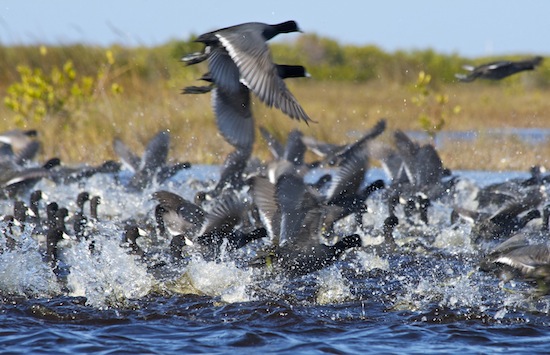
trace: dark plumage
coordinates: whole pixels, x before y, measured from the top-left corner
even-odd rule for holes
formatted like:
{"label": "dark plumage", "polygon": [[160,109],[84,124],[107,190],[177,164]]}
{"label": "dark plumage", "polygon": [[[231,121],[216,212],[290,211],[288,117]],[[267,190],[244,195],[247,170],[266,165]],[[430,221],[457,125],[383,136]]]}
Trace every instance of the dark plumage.
{"label": "dark plumage", "polygon": [[243,176],[245,170],[247,166],[247,162],[251,155],[251,150],[241,149],[236,149],[236,150],[228,154],[222,166],[220,174],[220,178],[214,189],[207,194],[211,197],[215,197],[220,195],[224,189],[228,188],[238,190],[243,187],[245,182]]}
{"label": "dark plumage", "polygon": [[462,74],[455,74],[456,78],[463,82],[471,82],[479,78],[493,80],[499,80],[520,72],[528,70],[534,70],[543,61],[543,57],[537,56],[533,58],[519,61],[498,61],[474,67],[467,66],[464,68],[470,71],[470,73],[466,75]]}
{"label": "dark plumage", "polygon": [[[181,255],[181,248],[185,245],[193,246],[204,258],[216,258],[225,251],[231,251],[241,248],[253,240],[265,237],[266,233],[265,229],[259,228],[250,232],[245,232],[236,228],[242,221],[247,208],[234,194],[224,194],[213,202],[213,207],[209,212],[173,193],[166,191],[157,191],[152,196],[160,202],[155,211],[162,220],[160,225],[172,234],[172,239],[170,246],[172,256],[177,257]],[[221,249],[226,240],[225,250]]]}
{"label": "dark plumage", "polygon": [[0,163],[0,185],[1,193],[7,197],[14,197],[31,189],[39,181],[43,178],[49,178],[51,174],[51,169],[61,164],[58,158],[52,158],[46,162],[42,167],[21,167],[10,161]]}
{"label": "dark plumage", "polygon": [[340,165],[348,159],[352,155],[354,155],[366,148],[366,143],[367,143],[382,134],[386,128],[386,119],[381,119],[369,130],[363,134],[363,136],[354,142],[348,144],[338,145],[320,142],[311,137],[302,137],[302,141],[308,149],[324,159],[321,161],[314,164],[315,165]]}
{"label": "dark plumage", "polygon": [[87,178],[89,178],[96,174],[101,173],[107,174],[111,173],[115,173],[119,171],[121,166],[120,163],[113,161],[109,160],[97,166],[89,166],[87,165],[79,167],[58,167],[52,170],[49,176],[50,179],[57,183],[63,184],[67,184],[77,182]]}
{"label": "dark plumage", "polygon": [[139,257],[143,257],[145,253],[143,249],[139,245],[136,240],[141,236],[138,227],[130,225],[131,226],[126,226],[125,231],[123,237],[123,243],[127,245],[130,249],[130,253]]}
{"label": "dark plumage", "polygon": [[[216,86],[211,74],[207,73],[200,79],[214,83],[205,87],[188,87],[183,90],[183,93],[191,93],[195,94],[199,93],[212,92],[212,105],[216,117],[216,121],[219,131],[226,141],[238,149],[246,151],[251,150],[255,139],[255,125],[250,103],[251,105],[249,90],[245,85],[239,84],[237,90],[228,89],[220,85]],[[309,76],[304,67],[300,66],[280,65],[276,65],[277,73],[281,79],[301,77]],[[235,75],[234,80],[239,83],[239,78]],[[227,54],[227,59],[231,65],[231,60]]]}
{"label": "dark plumage", "polygon": [[98,207],[101,203],[101,197],[99,196],[93,196],[90,200],[90,216],[92,220],[97,220],[98,218]]}
{"label": "dark plumage", "polygon": [[58,259],[58,250],[57,246],[58,242],[63,239],[63,230],[59,228],[54,228],[49,230],[46,237],[46,251],[45,258],[48,263],[55,269]]}
{"label": "dark plumage", "polygon": [[84,206],[85,202],[89,201],[89,193],[85,191],[78,194],[76,201],[77,209],[74,214],[72,218],[73,224],[73,229],[76,237],[81,238],[85,236],[85,227],[87,223],[87,219],[84,213]]}
{"label": "dark plumage", "polygon": [[159,202],[156,208],[156,213],[158,218],[162,218],[162,226],[171,236],[182,235],[186,238],[188,244],[192,244],[195,235],[198,233],[204,222],[206,213],[202,208],[176,194],[166,191],[158,191],[153,194],[153,198]]}
{"label": "dark plumage", "polygon": [[[550,286],[550,247],[546,242],[544,236],[530,236],[525,233],[518,233],[494,248],[480,263],[480,269],[487,272],[492,271],[497,273],[497,275],[506,281],[510,279],[515,278],[542,281],[544,288]],[[547,234],[547,231],[542,232]]]}
{"label": "dark plumage", "polygon": [[166,165],[168,155],[170,142],[170,133],[166,130],[162,130],[155,135],[148,143],[141,158],[135,154],[119,139],[115,139],[113,145],[116,153],[124,164],[134,173],[128,184],[129,188],[136,191],[141,191],[154,181],[161,183],[175,174],[181,169],[185,169],[190,167],[190,163],[181,163],[173,165]]}
{"label": "dark plumage", "polygon": [[37,132],[36,130],[20,130],[16,129],[1,133],[0,136],[0,161],[10,161],[18,165],[22,165],[32,160],[36,155],[40,147],[40,143],[36,140]]}
{"label": "dark plumage", "polygon": [[398,225],[399,221],[397,217],[393,215],[391,215],[384,220],[382,231],[383,241],[381,244],[375,245],[366,246],[363,248],[367,251],[371,251],[378,255],[382,256],[387,257],[393,254],[398,247],[393,236],[394,229]]}
{"label": "dark plumage", "polygon": [[212,78],[217,87],[229,95],[241,92],[243,96],[241,83],[258,97],[268,106],[278,108],[293,119],[300,119],[310,123],[311,120],[297,101],[287,88],[283,80],[278,74],[277,66],[272,62],[270,50],[265,42],[281,33],[295,32],[300,31],[295,21],[288,21],[283,23],[272,25],[254,22],[228,27],[200,35],[195,41],[206,44],[205,56],[197,55],[192,56],[188,63],[194,63],[208,57],[209,70]]}
{"label": "dark plumage", "polygon": [[323,206],[318,197],[313,195],[300,177],[292,174],[285,173],[278,178],[276,185],[271,184],[267,179],[258,177],[252,179],[253,198],[265,223],[273,244],[268,253],[255,260],[251,265],[271,265],[278,271],[291,276],[300,276],[319,270],[334,263],[347,249],[361,245],[361,238],[356,234],[344,237],[334,245],[327,245],[321,242]]}

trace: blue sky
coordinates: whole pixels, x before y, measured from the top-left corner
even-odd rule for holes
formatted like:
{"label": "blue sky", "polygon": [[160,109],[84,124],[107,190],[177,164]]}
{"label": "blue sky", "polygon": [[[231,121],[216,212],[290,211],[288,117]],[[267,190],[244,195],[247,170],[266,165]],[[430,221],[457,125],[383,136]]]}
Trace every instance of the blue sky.
{"label": "blue sky", "polygon": [[[509,0],[418,1],[324,1],[279,0],[217,1],[212,0],[178,1],[174,0],[160,1],[130,0],[107,1],[102,0],[0,0],[0,44],[22,44],[33,43],[58,44],[80,42],[106,45],[117,43],[130,46],[159,44],[171,39],[186,39],[191,33],[198,34],[219,28],[250,21],[276,23],[292,19],[297,21],[304,32],[312,32],[335,39],[341,42],[360,45],[373,44],[389,51],[432,48],[442,53],[456,53],[468,57],[515,54],[550,55],[550,1],[532,0],[513,1]],[[296,35],[279,36],[278,40],[292,40]]]}

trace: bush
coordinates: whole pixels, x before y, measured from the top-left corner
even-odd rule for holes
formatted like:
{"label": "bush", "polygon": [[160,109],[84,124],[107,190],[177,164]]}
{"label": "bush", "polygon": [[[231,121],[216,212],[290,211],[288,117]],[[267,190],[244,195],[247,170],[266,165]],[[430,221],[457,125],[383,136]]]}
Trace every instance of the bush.
{"label": "bush", "polygon": [[[15,113],[15,122],[17,126],[27,126],[41,123],[46,120],[53,119],[61,120],[62,126],[66,126],[70,121],[71,116],[78,111],[83,103],[95,101],[97,91],[103,91],[103,87],[109,80],[109,71],[115,60],[112,51],[106,51],[106,57],[107,63],[98,69],[95,76],[79,75],[74,66],[72,60],[67,60],[61,68],[54,66],[47,74],[40,68],[32,68],[26,65],[19,65],[16,69],[19,76],[19,81],[12,84],[7,88],[7,94],[4,99],[4,104]],[[123,92],[122,86],[116,83],[111,83],[111,91],[116,94]],[[48,50],[44,47],[40,47],[41,56],[46,56]]]}

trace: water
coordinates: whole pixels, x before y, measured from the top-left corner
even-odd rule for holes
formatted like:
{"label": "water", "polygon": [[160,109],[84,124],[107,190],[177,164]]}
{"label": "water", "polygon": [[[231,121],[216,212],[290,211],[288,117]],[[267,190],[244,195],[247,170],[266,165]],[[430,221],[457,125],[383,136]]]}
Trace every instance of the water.
{"label": "water", "polygon": [[[55,200],[75,211],[74,197],[83,189],[101,197],[100,222],[94,226],[95,252],[91,254],[88,244],[67,240],[61,251],[66,284],[62,284],[41,257],[41,246],[27,229],[20,234],[18,249],[0,254],[0,348],[7,353],[227,353],[237,351],[247,353],[433,353],[452,352],[475,353],[546,353],[550,339],[550,296],[536,296],[531,284],[520,281],[500,282],[496,276],[478,271],[479,254],[470,241],[468,224],[454,229],[448,223],[448,204],[436,202],[430,210],[430,226],[397,227],[396,236],[398,243],[414,240],[431,244],[436,251],[415,251],[383,258],[365,248],[351,251],[338,263],[319,272],[295,279],[289,279],[244,267],[234,260],[218,263],[191,256],[187,264],[152,269],[121,244],[121,221],[129,218],[151,220],[154,204],[150,194],[160,188],[171,190],[189,198],[217,178],[217,167],[199,166],[181,173],[161,187],[154,186],[140,194],[128,193],[109,176],[96,176],[81,185],[57,186],[43,180],[37,187],[47,194],[46,201]],[[339,233],[358,232],[366,242],[376,241],[386,208],[376,195],[369,202],[370,213],[363,218],[366,225],[375,227],[362,231],[348,219],[336,227]],[[471,183],[481,185],[528,175],[524,173],[455,172]],[[154,259],[155,252],[167,247],[167,241],[159,240],[151,230],[141,243]],[[368,182],[384,176],[382,170],[372,169],[367,176]],[[1,202],[0,212],[11,213],[11,202]],[[468,196],[457,196],[455,202],[467,203]],[[254,251],[252,247],[243,251],[243,258]]]}
{"label": "water", "polygon": [[[520,128],[510,127],[508,128],[493,128],[482,131],[471,130],[469,131],[442,131],[437,133],[434,140],[434,145],[439,149],[445,146],[446,143],[453,142],[459,142],[464,141],[468,142],[473,141],[481,137],[494,138],[492,139],[514,138],[524,143],[529,144],[534,146],[547,143],[550,137],[550,129],[532,128]],[[424,131],[408,131],[407,134],[412,138],[416,140],[426,141],[429,140],[429,135]]]}

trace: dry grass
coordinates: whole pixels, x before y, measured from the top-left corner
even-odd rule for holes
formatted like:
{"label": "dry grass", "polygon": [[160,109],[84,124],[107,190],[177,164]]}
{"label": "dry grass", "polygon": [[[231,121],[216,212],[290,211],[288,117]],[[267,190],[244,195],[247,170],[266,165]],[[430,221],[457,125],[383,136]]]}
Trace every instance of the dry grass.
{"label": "dry grass", "polygon": [[[59,156],[67,163],[90,162],[94,164],[113,157],[112,144],[113,137],[119,137],[135,150],[141,152],[146,141],[160,129],[169,128],[172,133],[171,158],[198,163],[220,163],[231,148],[217,132],[210,104],[210,95],[186,96],[179,94],[180,88],[192,82],[158,81],[147,83],[134,83],[141,86],[139,90],[131,90],[127,83],[123,95],[102,97],[93,105],[88,105],[73,115],[70,126],[61,128],[53,118],[38,128],[43,142],[43,157]],[[308,113],[317,123],[308,126],[302,122],[292,121],[276,110],[269,109],[259,102],[254,103],[254,112],[258,125],[264,125],[281,139],[293,128],[301,129],[305,134],[334,143],[350,142],[360,133],[370,128],[379,118],[387,118],[389,129],[380,140],[391,143],[391,131],[396,129],[419,130],[418,116],[421,110],[410,101],[415,92],[408,86],[384,83],[380,80],[358,84],[300,79],[287,82],[290,88]],[[498,127],[550,128],[550,109],[549,92],[524,85],[489,85],[474,83],[470,84],[449,84],[438,89],[449,96],[449,106],[461,105],[462,111],[448,118],[444,130],[485,130]],[[514,139],[497,139],[481,134],[476,141],[449,143],[440,150],[444,163],[451,169],[527,170],[533,164],[549,165],[550,144],[533,146]],[[12,114],[3,105],[0,109],[0,130],[13,129]],[[254,154],[262,158],[269,158],[263,139],[257,138]]]}

